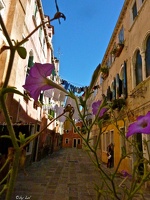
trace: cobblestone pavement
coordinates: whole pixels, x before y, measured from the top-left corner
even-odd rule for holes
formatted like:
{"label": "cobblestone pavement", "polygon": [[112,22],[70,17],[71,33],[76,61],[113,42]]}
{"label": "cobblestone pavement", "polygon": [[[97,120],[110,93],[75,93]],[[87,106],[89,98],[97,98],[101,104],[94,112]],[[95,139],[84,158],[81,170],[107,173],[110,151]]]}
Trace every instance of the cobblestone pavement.
{"label": "cobblestone pavement", "polygon": [[[96,183],[98,184],[100,181],[99,174],[85,151],[80,149],[62,149],[58,152],[57,152],[50,156],[43,159],[39,162],[34,163],[26,169],[27,174],[25,176],[23,172],[19,172],[19,173],[14,193],[12,199],[13,200],[19,199],[20,200],[80,200],[96,200],[96,192],[94,188]],[[147,193],[145,197],[146,200],[150,200],[150,193]],[[138,197],[134,199],[141,199]]]}

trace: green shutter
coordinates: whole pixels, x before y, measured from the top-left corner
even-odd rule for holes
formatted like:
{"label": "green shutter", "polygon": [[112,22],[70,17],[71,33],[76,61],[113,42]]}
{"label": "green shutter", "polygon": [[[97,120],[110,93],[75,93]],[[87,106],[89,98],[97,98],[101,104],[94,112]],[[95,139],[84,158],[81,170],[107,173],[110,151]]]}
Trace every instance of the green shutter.
{"label": "green shutter", "polygon": [[33,64],[33,59],[34,57],[33,56],[29,56],[28,63],[28,68],[31,68],[32,67],[34,63]]}

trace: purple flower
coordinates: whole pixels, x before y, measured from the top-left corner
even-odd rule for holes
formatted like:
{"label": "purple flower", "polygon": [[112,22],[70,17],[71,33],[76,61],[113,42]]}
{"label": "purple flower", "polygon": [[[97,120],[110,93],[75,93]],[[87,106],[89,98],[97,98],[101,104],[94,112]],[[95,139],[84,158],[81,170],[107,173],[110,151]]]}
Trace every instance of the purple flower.
{"label": "purple flower", "polygon": [[35,63],[33,67],[30,70],[29,74],[26,79],[25,85],[23,85],[23,88],[27,90],[32,98],[36,101],[38,98],[41,92],[42,91],[53,88],[52,86],[47,84],[48,82],[46,77],[51,75],[52,72],[54,68],[54,65],[52,64],[47,63],[45,64]]}
{"label": "purple flower", "polygon": [[126,176],[130,177],[131,176],[127,171],[123,170],[122,169],[121,173],[123,176],[124,177],[128,177]]}
{"label": "purple flower", "polygon": [[[102,102],[103,101],[98,100],[98,101],[93,103],[92,106],[92,111],[94,115],[97,115]],[[99,115],[99,117],[102,117],[107,110],[107,108],[101,108]]]}
{"label": "purple flower", "polygon": [[129,137],[135,134],[140,133],[146,134],[150,134],[150,111],[144,116],[139,116],[137,119],[137,121],[129,125],[128,130],[126,137]]}

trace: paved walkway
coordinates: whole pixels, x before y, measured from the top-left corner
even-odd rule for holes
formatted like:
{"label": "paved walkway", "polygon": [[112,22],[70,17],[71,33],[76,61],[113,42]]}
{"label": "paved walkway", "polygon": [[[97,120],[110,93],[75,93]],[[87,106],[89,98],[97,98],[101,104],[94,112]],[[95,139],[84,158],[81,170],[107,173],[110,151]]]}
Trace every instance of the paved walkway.
{"label": "paved walkway", "polygon": [[[34,163],[26,169],[28,175],[26,177],[23,172],[20,172],[18,178],[15,191],[12,200],[17,200],[15,199],[24,200],[83,200],[96,200],[96,192],[94,188],[95,183],[100,183],[99,173],[95,168],[93,164],[86,153],[86,152],[80,149],[61,149],[60,151],[44,159],[39,162]],[[150,200],[150,192],[147,196],[146,200]],[[138,200],[141,198],[136,198]]]}
{"label": "paved walkway", "polygon": [[22,196],[25,200],[26,197],[31,200],[87,200],[96,199],[94,187],[94,181],[98,180],[99,182],[98,174],[93,164],[86,153],[82,150],[78,149],[61,149],[59,152],[55,153],[51,156],[44,159],[37,163],[33,163],[27,170],[28,176],[26,176],[22,173],[19,174],[18,180],[15,193],[12,200],[18,199]]}

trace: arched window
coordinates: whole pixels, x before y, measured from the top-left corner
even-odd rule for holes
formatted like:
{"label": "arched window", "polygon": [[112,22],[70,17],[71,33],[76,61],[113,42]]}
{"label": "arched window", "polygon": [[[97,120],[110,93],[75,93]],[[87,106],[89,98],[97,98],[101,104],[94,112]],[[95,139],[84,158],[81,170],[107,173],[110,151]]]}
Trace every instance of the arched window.
{"label": "arched window", "polygon": [[141,81],[142,83],[143,78],[142,77],[142,61],[139,49],[136,54],[135,70],[136,81],[136,85],[138,85]]}
{"label": "arched window", "polygon": [[122,80],[120,78],[118,72],[116,75],[116,98],[119,99],[117,98],[121,97],[122,91]]}
{"label": "arched window", "polygon": [[116,99],[116,79],[115,77],[111,85],[111,89],[110,87],[112,94],[112,98],[113,100]]}
{"label": "arched window", "polygon": [[126,63],[125,61],[121,68],[119,76],[121,81],[122,81],[122,94],[124,98],[127,98],[127,76],[126,67]]}
{"label": "arched window", "polygon": [[150,76],[150,35],[147,40],[146,47],[145,57],[146,67],[146,77]]}

